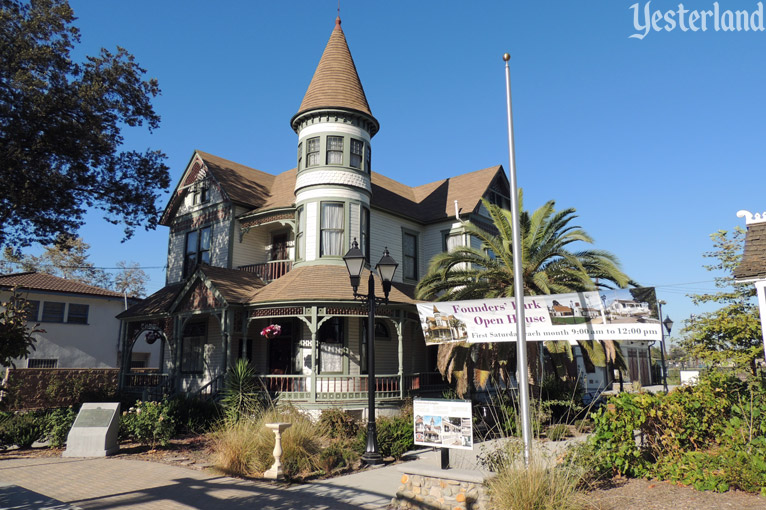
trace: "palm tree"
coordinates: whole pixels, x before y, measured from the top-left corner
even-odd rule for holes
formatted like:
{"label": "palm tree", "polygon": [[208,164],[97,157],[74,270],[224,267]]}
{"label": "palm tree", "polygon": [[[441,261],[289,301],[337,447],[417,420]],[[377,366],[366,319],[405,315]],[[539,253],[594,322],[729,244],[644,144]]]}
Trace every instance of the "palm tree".
{"label": "palm tree", "polygon": [[[633,283],[627,275],[621,271],[617,258],[607,251],[590,249],[572,252],[570,246],[577,243],[593,244],[593,239],[580,227],[572,223],[577,218],[574,207],[557,212],[552,199],[531,214],[522,207],[522,194],[520,189],[519,193],[524,295],[555,294],[597,290],[601,288],[624,288]],[[446,301],[495,297],[513,297],[514,290],[511,213],[485,200],[483,204],[490,214],[494,233],[469,222],[463,222],[464,231],[482,242],[480,247],[461,246],[435,256],[430,262],[428,272],[418,284],[416,291],[418,299]],[[499,343],[495,344],[445,344],[439,345],[438,368],[450,380],[457,378],[458,393],[464,393],[468,383],[467,375],[475,363],[474,378],[477,385],[483,387],[491,372],[511,358],[515,344]],[[612,341],[580,341],[579,345],[595,366],[604,366],[612,361],[620,368],[625,368],[625,361]],[[568,342],[544,342],[554,359],[572,358],[572,351]],[[530,342],[530,349],[537,352],[537,342]],[[529,358],[532,363],[538,357],[530,352]]]}

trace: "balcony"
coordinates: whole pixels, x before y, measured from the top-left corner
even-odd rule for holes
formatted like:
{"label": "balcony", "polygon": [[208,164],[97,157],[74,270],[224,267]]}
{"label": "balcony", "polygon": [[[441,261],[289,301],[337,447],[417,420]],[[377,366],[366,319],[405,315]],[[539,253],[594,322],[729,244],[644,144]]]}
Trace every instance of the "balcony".
{"label": "balcony", "polygon": [[263,281],[268,283],[283,276],[292,269],[293,262],[290,260],[277,260],[264,263],[240,266],[236,269],[243,271],[253,273],[260,277]]}

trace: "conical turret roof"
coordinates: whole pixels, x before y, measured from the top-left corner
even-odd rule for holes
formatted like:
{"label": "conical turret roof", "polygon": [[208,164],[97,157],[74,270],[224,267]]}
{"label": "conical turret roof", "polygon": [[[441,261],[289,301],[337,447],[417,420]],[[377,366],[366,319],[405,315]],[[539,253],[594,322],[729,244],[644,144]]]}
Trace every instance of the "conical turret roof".
{"label": "conical turret roof", "polygon": [[341,28],[341,19],[337,17],[335,26],[296,116],[306,111],[319,108],[346,108],[356,110],[372,116],[365,94],[343,32]]}

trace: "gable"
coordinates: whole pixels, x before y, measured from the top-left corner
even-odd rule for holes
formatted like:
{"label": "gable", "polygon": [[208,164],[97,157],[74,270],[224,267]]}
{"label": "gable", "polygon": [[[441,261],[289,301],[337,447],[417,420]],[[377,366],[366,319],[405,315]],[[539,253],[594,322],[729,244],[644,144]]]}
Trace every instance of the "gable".
{"label": "gable", "polygon": [[223,308],[226,304],[224,300],[218,296],[213,290],[205,284],[202,280],[198,279],[184,295],[173,308],[174,313],[182,312],[205,311]]}

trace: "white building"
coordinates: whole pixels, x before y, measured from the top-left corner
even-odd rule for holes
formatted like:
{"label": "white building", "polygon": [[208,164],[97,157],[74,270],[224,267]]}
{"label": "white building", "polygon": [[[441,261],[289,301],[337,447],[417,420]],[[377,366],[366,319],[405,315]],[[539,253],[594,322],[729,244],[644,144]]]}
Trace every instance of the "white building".
{"label": "white building", "polygon": [[[16,368],[118,368],[118,353],[120,321],[115,317],[125,309],[125,298],[119,293],[42,273],[28,272],[0,276],[0,301],[7,301],[13,289],[29,303],[28,320],[29,325],[39,324],[38,328],[45,331],[33,334],[36,341],[33,350],[28,359],[15,360]],[[149,345],[144,342],[138,344],[134,350],[134,367],[158,367],[160,362],[160,345]]]}

